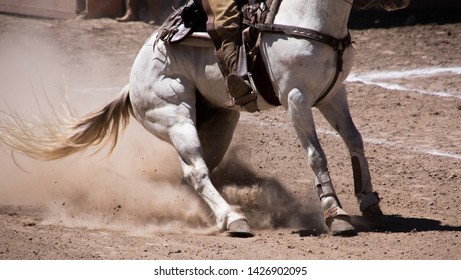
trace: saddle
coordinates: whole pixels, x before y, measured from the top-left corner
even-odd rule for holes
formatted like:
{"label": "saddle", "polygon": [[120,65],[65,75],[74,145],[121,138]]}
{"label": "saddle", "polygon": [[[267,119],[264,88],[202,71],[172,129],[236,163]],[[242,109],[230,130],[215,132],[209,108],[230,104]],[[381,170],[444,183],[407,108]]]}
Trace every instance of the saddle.
{"label": "saddle", "polygon": [[[271,10],[272,0],[242,0],[241,3],[241,13],[243,25],[242,40],[242,44],[239,49],[237,68],[237,75],[249,81],[255,93],[259,93],[264,99],[268,103],[274,106],[281,105],[275,93],[266,68],[259,52],[259,39],[261,34],[260,30],[253,27],[259,23],[272,23],[275,12]],[[186,4],[173,12],[167,19],[160,28],[158,38],[168,44],[179,44],[189,37],[197,36],[203,39],[203,36],[193,34],[202,34],[207,31],[207,15],[203,8],[200,0],[189,0]],[[210,35],[210,38],[215,46],[221,44]],[[278,5],[272,5],[274,11]]]}

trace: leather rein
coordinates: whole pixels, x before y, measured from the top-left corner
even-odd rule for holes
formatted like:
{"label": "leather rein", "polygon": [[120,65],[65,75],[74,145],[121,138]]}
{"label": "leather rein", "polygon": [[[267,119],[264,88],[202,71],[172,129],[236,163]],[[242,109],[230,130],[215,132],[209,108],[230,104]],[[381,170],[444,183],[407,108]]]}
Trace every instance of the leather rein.
{"label": "leather rein", "polygon": [[[324,34],[314,30],[306,28],[272,23],[273,22],[273,18],[266,20],[266,23],[254,23],[248,20],[244,20],[243,23],[256,29],[262,33],[264,32],[284,34],[288,36],[305,39],[312,40],[323,43],[331,47],[336,53],[336,70],[333,78],[329,85],[315,102],[312,106],[315,106],[323,100],[333,88],[337,81],[340,73],[343,71],[343,55],[345,50],[353,44],[349,31],[346,37],[339,39],[336,38],[327,34]],[[274,0],[272,4],[274,10],[277,11],[282,0]]]}

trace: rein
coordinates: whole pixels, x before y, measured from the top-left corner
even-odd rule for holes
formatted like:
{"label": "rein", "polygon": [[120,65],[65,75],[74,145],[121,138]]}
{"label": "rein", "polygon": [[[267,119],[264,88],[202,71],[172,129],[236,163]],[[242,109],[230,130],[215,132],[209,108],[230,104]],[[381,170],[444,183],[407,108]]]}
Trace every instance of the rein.
{"label": "rein", "polygon": [[[323,100],[333,88],[336,83],[340,73],[343,71],[343,55],[345,50],[353,44],[349,31],[346,37],[339,39],[336,38],[327,34],[324,34],[314,30],[306,28],[287,25],[277,24],[273,24],[274,17],[270,17],[265,23],[254,23],[249,20],[244,20],[242,23],[258,30],[262,33],[264,32],[284,34],[288,36],[310,40],[312,40],[323,43],[331,47],[336,53],[337,58],[336,61],[336,69],[334,77],[327,88],[322,93],[318,99],[314,102],[313,106],[315,106]],[[270,10],[278,10],[282,0],[276,0],[272,3],[275,4]]]}

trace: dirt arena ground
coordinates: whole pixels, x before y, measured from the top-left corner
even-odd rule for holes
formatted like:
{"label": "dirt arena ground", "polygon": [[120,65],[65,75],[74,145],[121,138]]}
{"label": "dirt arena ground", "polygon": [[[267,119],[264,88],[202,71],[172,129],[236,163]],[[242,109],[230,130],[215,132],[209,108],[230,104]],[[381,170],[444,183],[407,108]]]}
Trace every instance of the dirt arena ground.
{"label": "dirt arena ground", "polygon": [[[356,237],[340,238],[325,234],[311,172],[290,123],[282,108],[254,114],[243,113],[233,143],[224,163],[212,176],[229,201],[240,206],[252,223],[256,236],[249,239],[234,239],[212,231],[210,213],[188,188],[179,186],[181,175],[178,161],[172,148],[150,136],[133,119],[111,158],[89,153],[55,162],[36,162],[1,149],[0,168],[0,259],[411,259],[461,259],[461,143],[461,22],[435,24],[430,17],[421,24],[416,17],[406,15],[399,24],[382,28],[377,21],[363,29],[362,18],[356,20],[351,31],[355,44],[356,58],[355,66],[347,84],[352,115],[364,139],[375,188],[380,194],[385,217],[371,224],[361,218],[354,195],[350,161],[341,139],[316,111],[319,137],[329,160],[331,174],[344,207],[351,214],[359,232]],[[155,28],[142,22],[122,23],[109,19],[83,20],[48,20],[0,14],[0,59],[1,109],[5,111],[6,104],[23,115],[37,113],[37,101],[43,108],[60,101],[64,92],[79,115],[97,108],[116,95],[128,80],[131,65],[140,46]],[[43,101],[43,92],[51,97]]]}

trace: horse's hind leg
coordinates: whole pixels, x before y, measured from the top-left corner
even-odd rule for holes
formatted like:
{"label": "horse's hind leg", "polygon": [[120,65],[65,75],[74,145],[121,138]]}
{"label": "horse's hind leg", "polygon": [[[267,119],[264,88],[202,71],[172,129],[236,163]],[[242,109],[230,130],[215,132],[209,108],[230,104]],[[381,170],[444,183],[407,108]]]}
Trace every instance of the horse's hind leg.
{"label": "horse's hind leg", "polygon": [[355,235],[356,231],[349,221],[349,215],[343,210],[335,192],[328,170],[327,160],[319,142],[316,132],[311,108],[310,104],[303,94],[294,88],[289,94],[287,111],[290,116],[299,139],[300,139],[302,147],[306,150],[309,164],[314,172],[315,176],[315,184],[317,188],[323,211],[325,215],[325,221],[333,235]]}
{"label": "horse's hind leg", "polygon": [[325,100],[326,102],[319,104],[318,108],[332,126],[341,136],[349,151],[352,163],[354,180],[355,194],[359,201],[361,213],[370,216],[383,215],[379,205],[379,198],[373,188],[367,160],[364,151],[363,140],[352,119],[349,108],[345,89],[343,87],[339,92]]}

